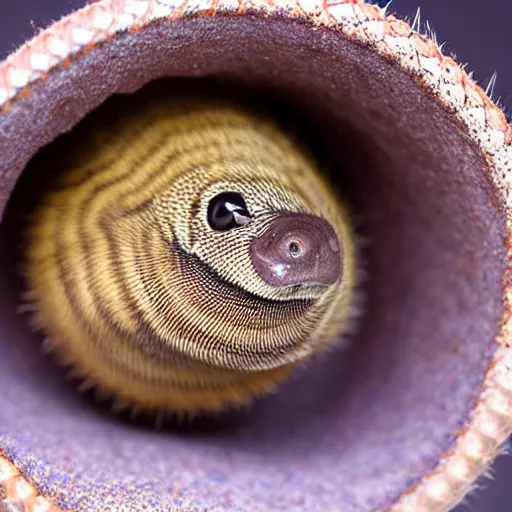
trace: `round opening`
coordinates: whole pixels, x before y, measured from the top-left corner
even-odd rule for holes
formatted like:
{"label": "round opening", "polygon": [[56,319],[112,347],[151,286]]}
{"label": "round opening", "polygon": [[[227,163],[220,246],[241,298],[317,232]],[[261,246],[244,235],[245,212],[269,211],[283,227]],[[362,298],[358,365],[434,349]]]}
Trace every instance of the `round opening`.
{"label": "round opening", "polygon": [[[137,32],[124,34],[94,49],[33,86],[29,95],[17,101],[7,115],[4,160],[9,166],[0,196],[4,207],[18,176],[37,150],[71,127],[115,92],[131,93],[157,77],[210,77],[259,89],[284,100],[300,116],[308,134],[313,134],[332,176],[351,204],[354,223],[363,240],[361,255],[366,271],[364,312],[349,349],[335,350],[302,369],[274,396],[259,401],[249,411],[189,429],[155,431],[123,423],[84,402],[63,380],[62,372],[39,350],[40,338],[31,334],[24,317],[16,315],[20,286],[15,273],[19,213],[26,205],[30,176],[21,179],[1,226],[0,357],[0,446],[35,484],[65,509],[91,511],[110,504],[154,510],[181,507],[239,510],[375,510],[385,508],[435,466],[440,455],[452,447],[454,433],[467,421],[494,350],[493,343],[501,316],[501,283],[505,218],[487,178],[483,157],[451,115],[396,64],[340,34],[281,19],[265,19],[253,17],[196,18],[150,24]],[[51,180],[51,172],[46,169],[44,179]]]}

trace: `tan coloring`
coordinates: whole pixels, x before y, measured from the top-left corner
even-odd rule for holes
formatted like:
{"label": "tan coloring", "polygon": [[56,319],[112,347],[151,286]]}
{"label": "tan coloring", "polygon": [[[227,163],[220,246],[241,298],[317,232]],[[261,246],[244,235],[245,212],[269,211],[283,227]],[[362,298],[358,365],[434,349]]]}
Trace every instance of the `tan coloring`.
{"label": "tan coloring", "polygon": [[[253,396],[267,393],[290,374],[291,368],[339,338],[347,323],[355,280],[354,244],[346,213],[310,157],[270,119],[223,100],[194,95],[183,98],[150,88],[129,98],[116,97],[43,152],[32,162],[53,183],[32,218],[26,254],[27,299],[37,308],[36,325],[48,335],[48,343],[61,362],[73,365],[76,373],[103,395],[114,397],[119,404],[151,411],[195,413],[248,402]],[[275,286],[273,279],[263,279],[250,254],[255,240],[266,235],[265,251],[274,238],[272,231],[284,215],[302,215],[336,234],[339,248],[329,241],[332,251],[340,251],[341,271],[333,283],[317,285],[313,278],[292,286]],[[208,223],[208,208],[214,198],[227,191],[242,195],[250,217],[238,216],[239,226],[223,231],[214,230]],[[302,276],[320,271],[323,256],[315,254],[310,267],[302,266]],[[321,252],[314,233],[305,233],[306,250]],[[298,256],[303,246],[290,245]]]}

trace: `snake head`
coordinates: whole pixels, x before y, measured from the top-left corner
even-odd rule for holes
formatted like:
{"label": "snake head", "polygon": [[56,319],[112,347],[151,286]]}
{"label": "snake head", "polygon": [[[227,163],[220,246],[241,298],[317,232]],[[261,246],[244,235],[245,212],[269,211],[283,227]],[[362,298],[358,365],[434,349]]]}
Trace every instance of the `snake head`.
{"label": "snake head", "polygon": [[269,226],[263,235],[254,239],[250,248],[251,260],[259,276],[270,286],[285,287],[307,285],[328,286],[337,282],[340,277],[343,257],[343,252],[333,227],[323,218],[309,214],[297,213],[285,213],[278,216]]}

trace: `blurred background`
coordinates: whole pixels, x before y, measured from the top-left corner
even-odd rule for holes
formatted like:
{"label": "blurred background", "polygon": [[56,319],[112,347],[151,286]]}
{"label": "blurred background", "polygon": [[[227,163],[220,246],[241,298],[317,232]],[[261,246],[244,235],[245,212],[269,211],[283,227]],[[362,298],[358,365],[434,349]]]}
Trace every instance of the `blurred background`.
{"label": "blurred background", "polygon": [[[455,57],[460,64],[468,63],[468,71],[474,71],[474,78],[485,87],[493,74],[497,72],[497,80],[494,89],[494,96],[508,115],[512,114],[512,79],[510,27],[512,16],[512,2],[507,0],[404,0],[393,0],[387,10],[403,17],[414,18],[419,6],[423,24],[427,21],[436,34],[439,43],[447,42],[443,51]],[[2,11],[0,15],[0,61],[37,32],[62,16],[85,4],[87,0],[2,0]],[[512,512],[512,455],[506,455],[499,458],[490,470],[490,477],[479,482],[479,488],[453,511],[460,512]],[[373,0],[369,2],[382,5],[388,1]]]}

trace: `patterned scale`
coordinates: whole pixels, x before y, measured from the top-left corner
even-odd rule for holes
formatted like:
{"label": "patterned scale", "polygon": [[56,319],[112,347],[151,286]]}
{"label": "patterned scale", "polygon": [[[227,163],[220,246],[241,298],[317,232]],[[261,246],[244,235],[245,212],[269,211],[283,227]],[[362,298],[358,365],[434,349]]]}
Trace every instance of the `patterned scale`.
{"label": "patterned scale", "polygon": [[348,217],[333,190],[302,145],[265,114],[238,102],[196,90],[180,96],[161,85],[153,85],[131,97],[115,97],[76,128],[40,153],[33,163],[42,172],[56,177],[35,210],[28,230],[25,272],[28,283],[26,298],[36,312],[34,326],[46,332],[48,347],[98,394],[114,398],[118,407],[191,414],[248,402],[253,396],[268,392],[289,375],[292,367],[332,344],[349,324],[355,276],[355,250]]}

